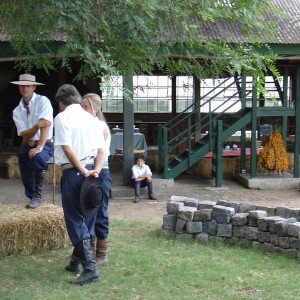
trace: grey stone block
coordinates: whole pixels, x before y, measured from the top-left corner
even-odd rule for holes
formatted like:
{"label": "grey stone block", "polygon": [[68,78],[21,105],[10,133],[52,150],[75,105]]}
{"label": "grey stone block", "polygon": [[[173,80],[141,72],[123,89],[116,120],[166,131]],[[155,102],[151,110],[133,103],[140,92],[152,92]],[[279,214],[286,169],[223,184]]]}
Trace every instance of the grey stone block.
{"label": "grey stone block", "polygon": [[297,222],[293,223],[289,223],[288,225],[287,232],[289,236],[298,237],[300,236],[300,222]]}
{"label": "grey stone block", "polygon": [[279,239],[279,247],[286,249],[290,248],[289,247],[289,237],[287,237],[279,236],[278,241]]}
{"label": "grey stone block", "polygon": [[252,240],[251,240],[240,238],[240,247],[243,248],[248,248],[252,247]]}
{"label": "grey stone block", "polygon": [[245,238],[245,226],[233,226],[232,229],[232,236],[234,237],[241,238]]}
{"label": "grey stone block", "polygon": [[275,246],[278,246],[279,244],[279,236],[276,234],[270,234],[270,243]]}
{"label": "grey stone block", "polygon": [[249,217],[248,218],[248,223],[250,227],[258,227],[258,225],[257,218]]}
{"label": "grey stone block", "polygon": [[248,213],[237,213],[232,216],[232,224],[234,225],[243,226],[241,225],[246,225],[248,222]]}
{"label": "grey stone block", "polygon": [[263,249],[265,252],[269,252],[271,253],[275,252],[275,246],[269,243],[264,243],[263,245]]}
{"label": "grey stone block", "polygon": [[263,246],[263,244],[259,242],[255,241],[252,242],[252,247],[258,248],[262,248]]}
{"label": "grey stone block", "polygon": [[256,210],[256,205],[253,205],[240,203],[239,207],[239,211],[237,212],[242,213],[246,213],[253,210]]}
{"label": "grey stone block", "polygon": [[298,221],[294,218],[289,218],[291,219],[284,219],[277,222],[275,222],[274,227],[276,233],[280,236],[286,236],[288,235],[287,231],[288,229],[288,225],[291,223],[295,223]]}
{"label": "grey stone block", "polygon": [[188,198],[188,199],[184,201],[184,205],[188,207],[196,207],[194,208],[198,209],[198,205],[199,201],[198,199],[190,198]]}
{"label": "grey stone block", "polygon": [[176,228],[175,232],[180,234],[183,233],[185,229],[186,221],[185,221],[181,219],[177,219]]}
{"label": "grey stone block", "polygon": [[266,211],[258,210],[252,210],[254,211],[249,211],[249,218],[257,219],[260,218],[267,217],[267,213]]}
{"label": "grey stone block", "polygon": [[298,208],[289,208],[288,211],[288,218],[294,218],[298,221],[300,221],[300,209]]}
{"label": "grey stone block", "polygon": [[176,235],[176,239],[180,241],[190,241],[194,239],[194,235],[192,234],[182,233],[184,234],[178,234]]}
{"label": "grey stone block", "polygon": [[280,221],[285,220],[285,219],[279,216],[276,216],[272,217],[267,217],[267,227],[271,234],[272,233],[277,233],[275,227],[275,223]]}
{"label": "grey stone block", "polygon": [[210,236],[206,233],[202,232],[203,233],[196,234],[195,238],[197,242],[202,243],[200,244],[204,244],[208,243],[209,237]]}
{"label": "grey stone block", "polygon": [[183,202],[175,201],[169,201],[167,204],[167,213],[170,214],[177,214],[180,208],[184,206],[184,203]]}
{"label": "grey stone block", "polygon": [[258,238],[258,228],[256,227],[245,227],[245,238],[249,240],[257,240]]}
{"label": "grey stone block", "polygon": [[235,209],[235,213],[237,213],[239,211],[239,207],[240,203],[230,202],[226,202],[224,205],[224,206],[229,207],[231,207]]}
{"label": "grey stone block", "polygon": [[231,237],[232,235],[232,224],[218,224],[217,227],[217,236],[222,237]]}
{"label": "grey stone block", "polygon": [[211,209],[215,206],[217,202],[213,201],[199,201],[198,206],[198,210],[205,209]]}
{"label": "grey stone block", "polygon": [[169,214],[167,214],[163,216],[163,229],[167,230],[171,230],[175,231],[176,229],[177,219],[177,215]]}
{"label": "grey stone block", "polygon": [[286,207],[276,207],[275,210],[275,216],[279,216],[283,218],[287,218],[288,216],[288,208]]}
{"label": "grey stone block", "polygon": [[189,233],[198,233],[202,232],[202,222],[187,222],[186,225],[186,232]]}
{"label": "grey stone block", "polygon": [[217,205],[213,207],[212,212],[212,219],[217,221],[215,222],[219,223],[226,224],[230,223],[231,219],[235,212],[234,208],[222,206],[219,206]]}
{"label": "grey stone block", "polygon": [[228,201],[222,200],[218,200],[216,203],[216,205],[221,206],[226,206],[227,202]]}
{"label": "grey stone block", "polygon": [[165,238],[174,238],[176,235],[175,231],[169,230],[161,229],[161,236]]}
{"label": "grey stone block", "polygon": [[204,221],[211,220],[212,209],[200,209],[202,210],[198,210],[194,212],[194,219],[192,220],[197,221]]}
{"label": "grey stone block", "polygon": [[217,222],[214,220],[210,220],[212,221],[205,221],[201,222],[203,223],[203,232],[209,234],[211,236],[215,236],[217,231]]}
{"label": "grey stone block", "polygon": [[257,206],[256,210],[257,209],[258,210],[262,210],[267,212],[267,216],[274,216],[275,214],[275,209],[274,207],[264,206]]}
{"label": "grey stone block", "polygon": [[270,242],[270,233],[265,231],[258,231],[258,235],[257,236],[258,242],[262,243],[266,242]]}
{"label": "grey stone block", "polygon": [[266,218],[261,218],[257,220],[257,225],[259,230],[264,231],[268,231],[269,227],[268,229],[268,217],[264,217]]}
{"label": "grey stone block", "polygon": [[179,218],[186,221],[192,221],[193,219],[193,215],[194,213],[197,209],[194,207],[189,207],[183,206],[185,207],[181,207],[178,212],[178,218]]}
{"label": "grey stone block", "polygon": [[173,196],[175,195],[171,196],[170,201],[183,202],[184,204],[184,201],[188,199],[188,197],[180,196]]}
{"label": "grey stone block", "polygon": [[292,237],[289,237],[289,247],[292,248],[299,250],[300,250],[300,239]]}

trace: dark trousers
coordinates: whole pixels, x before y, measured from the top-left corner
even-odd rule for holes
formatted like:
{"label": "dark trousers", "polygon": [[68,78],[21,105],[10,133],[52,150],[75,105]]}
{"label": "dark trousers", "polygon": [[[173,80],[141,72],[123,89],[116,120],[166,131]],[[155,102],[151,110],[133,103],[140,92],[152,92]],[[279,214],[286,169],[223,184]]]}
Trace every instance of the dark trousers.
{"label": "dark trousers", "polygon": [[109,224],[108,209],[108,205],[112,180],[111,175],[109,169],[102,169],[99,175],[99,178],[103,192],[103,200],[101,205],[97,213],[95,228],[95,232],[97,239],[107,239],[109,231]]}
{"label": "dark trousers", "polygon": [[[94,231],[96,216],[86,219],[82,214],[80,204],[80,193],[82,184],[84,180],[84,176],[80,175],[77,169],[71,168],[64,171],[61,178],[61,188],[62,206],[63,208],[65,221],[69,237],[73,245],[74,246],[80,242],[84,240],[89,240],[91,235],[94,235]],[[86,169],[91,169],[94,167],[91,165],[86,165]]]}
{"label": "dark trousers", "polygon": [[147,179],[140,180],[136,181],[135,179],[132,179],[132,187],[135,187],[139,185],[141,187],[146,187],[148,186],[148,182]]}
{"label": "dark trousers", "polygon": [[47,170],[48,166],[47,163],[53,154],[51,143],[46,143],[42,151],[30,159],[28,155],[29,151],[35,147],[25,146],[21,146],[18,152],[18,162],[22,181],[25,188],[25,194],[30,200],[33,196],[35,182],[34,171]]}

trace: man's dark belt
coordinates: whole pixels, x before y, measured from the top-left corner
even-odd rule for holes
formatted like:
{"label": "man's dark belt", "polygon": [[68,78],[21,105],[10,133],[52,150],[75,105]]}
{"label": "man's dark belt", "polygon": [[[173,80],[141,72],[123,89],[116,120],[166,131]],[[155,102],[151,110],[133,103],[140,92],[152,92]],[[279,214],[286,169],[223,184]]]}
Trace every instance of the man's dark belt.
{"label": "man's dark belt", "polygon": [[[22,142],[22,146],[35,147],[38,145],[39,141],[40,140],[23,140]],[[48,143],[53,142],[51,141],[53,140],[49,139],[45,141],[47,142],[45,143]]]}

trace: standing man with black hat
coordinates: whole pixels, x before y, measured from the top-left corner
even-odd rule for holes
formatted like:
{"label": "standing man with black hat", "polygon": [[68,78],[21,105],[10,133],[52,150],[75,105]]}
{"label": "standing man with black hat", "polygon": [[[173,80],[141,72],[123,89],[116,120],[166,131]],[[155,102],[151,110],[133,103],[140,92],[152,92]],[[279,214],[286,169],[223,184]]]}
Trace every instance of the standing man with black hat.
{"label": "standing man with black hat", "polygon": [[[85,178],[92,177],[98,178],[100,172],[103,166],[105,159],[105,144],[103,135],[100,135],[101,129],[99,122],[90,114],[82,109],[80,104],[81,100],[81,96],[75,87],[69,84],[64,84],[57,91],[55,98],[59,105],[60,113],[54,118],[55,138],[55,160],[57,164],[61,166],[62,171],[61,184],[62,206],[64,211],[66,225],[69,236],[74,248],[70,264],[66,270],[77,273],[79,268],[79,262],[83,267],[83,271],[80,275],[73,283],[80,285],[99,280],[99,275],[96,267],[94,254],[91,243],[91,236],[94,236],[94,231],[97,209],[100,205],[102,199],[102,193],[92,193],[94,198],[91,202],[94,206],[89,214],[86,210],[86,206],[81,203],[85,198],[83,194],[88,191],[88,186],[84,184]],[[101,194],[101,200],[98,199],[98,194]]]}
{"label": "standing man with black hat", "polygon": [[52,156],[52,150],[51,141],[53,134],[53,109],[50,100],[46,97],[35,93],[36,85],[44,85],[36,81],[35,76],[28,74],[23,74],[19,76],[19,81],[13,81],[12,84],[18,85],[20,93],[22,97],[18,106],[13,111],[13,117],[17,130],[18,135],[22,136],[23,140],[20,148],[18,152],[18,157],[19,167],[23,184],[25,188],[25,195],[31,200],[25,208],[35,209],[40,205],[44,194],[44,185],[45,173],[48,167],[47,163]]}

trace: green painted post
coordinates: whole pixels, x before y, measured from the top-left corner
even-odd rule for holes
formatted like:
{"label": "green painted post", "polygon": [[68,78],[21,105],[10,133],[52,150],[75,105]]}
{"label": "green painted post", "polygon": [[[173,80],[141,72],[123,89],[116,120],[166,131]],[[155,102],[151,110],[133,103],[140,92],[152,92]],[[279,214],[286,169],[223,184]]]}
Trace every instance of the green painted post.
{"label": "green painted post", "polygon": [[[245,132],[246,130],[244,126],[242,129],[241,127],[241,135],[240,146],[241,150],[240,161],[240,172],[242,173],[243,170],[246,170],[246,141]],[[244,76],[241,77],[242,81],[241,87],[242,89],[241,108],[241,109],[245,109],[246,107],[246,77]]]}
{"label": "green painted post", "polygon": [[223,172],[223,160],[222,160],[223,142],[222,136],[223,130],[223,122],[222,120],[218,120],[216,124],[215,133],[215,145],[212,158],[213,162],[212,164],[213,168],[213,175],[215,178],[215,185],[216,187],[220,187],[222,186]]}
{"label": "green painted post", "polygon": [[[288,69],[286,66],[284,69],[283,86],[283,107],[287,107],[287,106],[288,100],[287,102],[288,94]],[[282,134],[283,140],[286,144],[287,132],[287,116],[283,116],[282,123],[282,127],[283,129]]]}
{"label": "green painted post", "polygon": [[130,99],[123,99],[123,145],[124,154],[123,161],[123,185],[127,186],[131,184],[131,169],[134,163],[134,148],[133,144],[134,140],[134,128],[133,130],[134,122],[134,118],[133,95],[133,79],[132,74],[128,73],[128,75],[123,77],[123,83],[124,89],[130,91]]}
{"label": "green painted post", "polygon": [[297,64],[296,86],[296,96],[295,111],[296,109],[295,116],[295,132],[294,151],[294,176],[295,178],[299,178],[299,155],[300,129],[300,64]]}
{"label": "green painted post", "polygon": [[252,121],[251,142],[251,146],[250,169],[250,178],[255,178],[256,176],[256,158],[257,154],[256,147],[256,140],[257,120],[257,96],[256,79],[253,79],[252,94],[252,113],[251,117]]}

